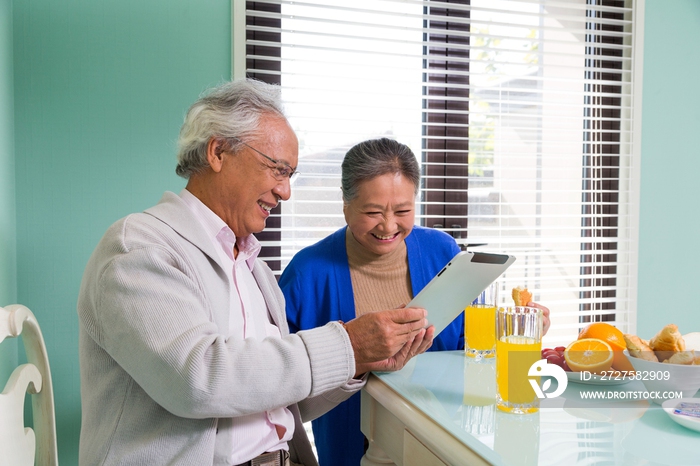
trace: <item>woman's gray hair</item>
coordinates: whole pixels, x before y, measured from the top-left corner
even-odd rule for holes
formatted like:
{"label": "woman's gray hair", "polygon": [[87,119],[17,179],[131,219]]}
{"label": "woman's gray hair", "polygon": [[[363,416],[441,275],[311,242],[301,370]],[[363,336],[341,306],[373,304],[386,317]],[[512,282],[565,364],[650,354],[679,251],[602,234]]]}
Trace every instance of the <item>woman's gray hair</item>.
{"label": "woman's gray hair", "polygon": [[279,86],[251,79],[242,79],[224,83],[207,91],[189,108],[179,135],[176,174],[186,179],[207,167],[207,144],[212,137],[226,138],[227,149],[235,152],[243,145],[234,138],[247,139],[254,135],[258,129],[259,121],[264,114],[276,114],[285,119]]}
{"label": "woman's gray hair", "polygon": [[341,189],[344,203],[347,203],[357,197],[359,185],[363,182],[388,173],[401,174],[414,184],[414,194],[418,194],[420,182],[420,169],[416,157],[408,146],[388,138],[382,138],[363,141],[352,147],[346,154],[342,163]]}

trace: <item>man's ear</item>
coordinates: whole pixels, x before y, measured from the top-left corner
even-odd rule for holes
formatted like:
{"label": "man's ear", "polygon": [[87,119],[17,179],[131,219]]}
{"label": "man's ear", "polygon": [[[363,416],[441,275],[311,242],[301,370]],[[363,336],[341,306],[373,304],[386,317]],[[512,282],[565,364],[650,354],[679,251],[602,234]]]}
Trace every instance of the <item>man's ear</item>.
{"label": "man's ear", "polygon": [[221,171],[223,164],[223,156],[224,148],[223,146],[224,142],[220,139],[215,138],[211,138],[207,144],[207,160],[212,170],[217,173]]}

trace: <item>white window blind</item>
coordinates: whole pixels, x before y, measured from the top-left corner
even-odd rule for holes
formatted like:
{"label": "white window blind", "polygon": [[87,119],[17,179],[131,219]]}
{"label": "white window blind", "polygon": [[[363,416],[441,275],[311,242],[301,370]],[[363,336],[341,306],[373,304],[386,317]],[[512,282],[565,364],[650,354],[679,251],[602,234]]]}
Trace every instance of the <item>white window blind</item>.
{"label": "white window blind", "polygon": [[410,146],[421,163],[423,176],[416,223],[446,230],[468,249],[512,254],[518,259],[501,279],[501,302],[510,302],[509,290],[518,284],[530,287],[536,300],[551,308],[554,323],[545,343],[569,342],[587,321],[605,320],[628,332],[634,325],[635,210],[633,137],[635,2],[631,0],[468,0],[450,1],[378,0],[234,1],[234,28],[245,28],[245,47],[234,39],[234,63],[245,53],[245,74],[281,85],[287,113],[300,141],[299,177],[291,198],[274,214],[261,238],[273,269],[282,270],[296,251],[323,238],[344,224],[340,191],[340,164],[347,149],[363,139],[389,136]]}

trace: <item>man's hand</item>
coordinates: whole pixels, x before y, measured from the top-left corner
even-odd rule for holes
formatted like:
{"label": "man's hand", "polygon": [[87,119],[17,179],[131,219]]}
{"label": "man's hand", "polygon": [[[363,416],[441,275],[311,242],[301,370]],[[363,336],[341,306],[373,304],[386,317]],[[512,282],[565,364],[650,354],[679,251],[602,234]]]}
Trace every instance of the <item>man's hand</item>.
{"label": "man's hand", "polygon": [[[402,308],[398,309],[373,312],[365,314],[347,323],[346,327],[355,355],[356,365],[379,362],[393,357],[403,349],[407,342],[414,342],[416,335],[428,325],[426,317],[428,312],[421,308]],[[429,341],[432,345],[432,337]]]}
{"label": "man's hand", "polygon": [[380,361],[372,363],[360,364],[356,364],[356,371],[355,378],[364,373],[371,371],[396,371],[402,369],[411,358],[426,351],[432,346],[435,328],[432,325],[426,329],[422,329],[416,333],[414,337],[403,346],[400,351],[390,358]]}

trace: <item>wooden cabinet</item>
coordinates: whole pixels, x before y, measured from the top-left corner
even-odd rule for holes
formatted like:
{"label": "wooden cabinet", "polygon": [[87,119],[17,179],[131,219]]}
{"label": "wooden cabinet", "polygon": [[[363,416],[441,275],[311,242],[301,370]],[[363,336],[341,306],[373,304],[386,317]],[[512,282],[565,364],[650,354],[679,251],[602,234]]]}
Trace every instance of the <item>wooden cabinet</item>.
{"label": "wooden cabinet", "polygon": [[369,448],[362,460],[361,466],[444,466],[468,464],[473,465],[486,465],[490,464],[438,424],[412,405],[375,375],[371,375],[365,388],[362,393],[362,414],[361,429],[369,441]]}

